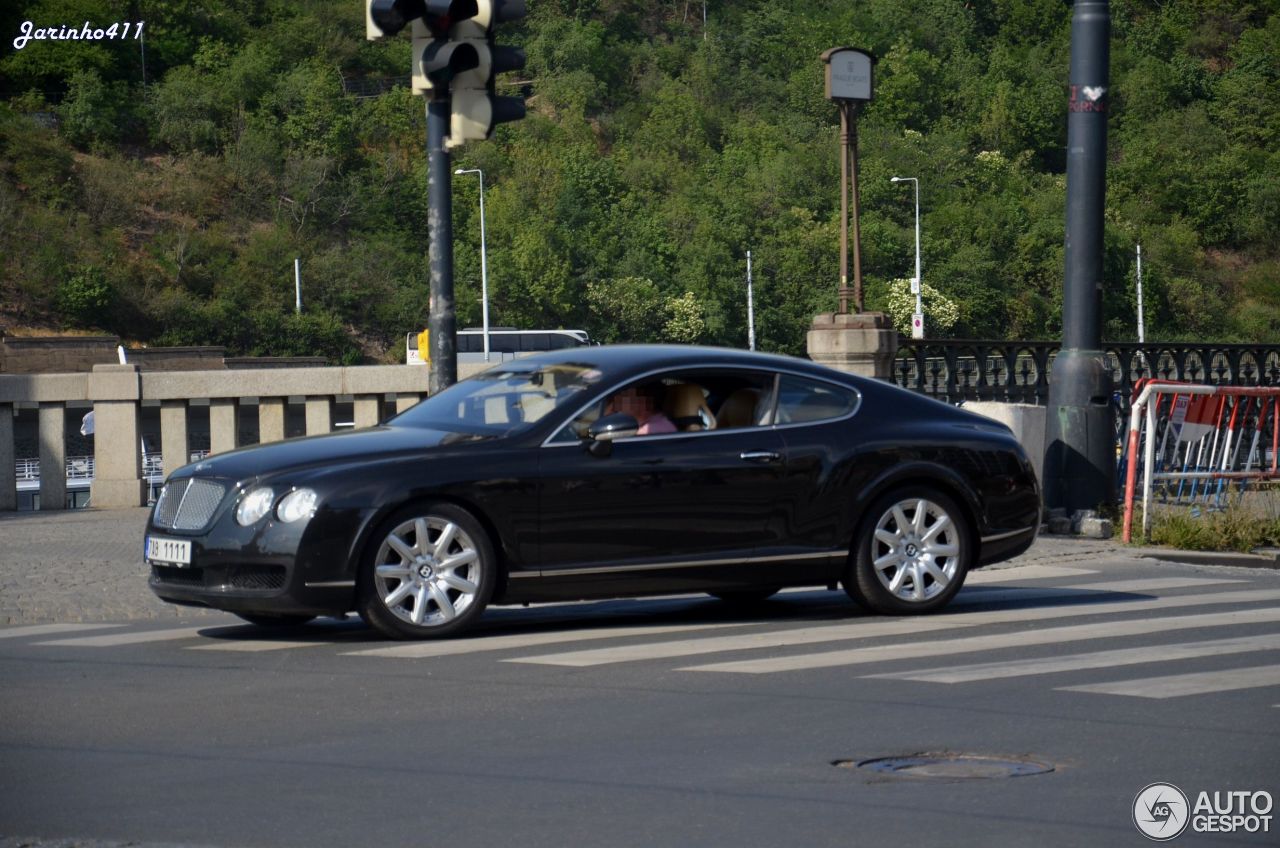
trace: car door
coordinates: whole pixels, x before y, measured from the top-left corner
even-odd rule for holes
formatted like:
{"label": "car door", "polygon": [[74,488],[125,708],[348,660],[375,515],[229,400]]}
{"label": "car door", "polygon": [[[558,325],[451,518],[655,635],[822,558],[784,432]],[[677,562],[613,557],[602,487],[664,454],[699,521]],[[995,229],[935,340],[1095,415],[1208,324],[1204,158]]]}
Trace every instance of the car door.
{"label": "car door", "polygon": [[817,563],[823,551],[847,552],[850,542],[849,495],[863,483],[869,468],[861,467],[857,459],[860,442],[859,412],[861,404],[860,394],[852,388],[824,380],[793,374],[783,374],[779,380],[775,421],[785,445],[785,465],[784,482],[777,492],[781,521],[780,544],[786,549],[806,554]]}
{"label": "car door", "polygon": [[[539,557],[543,578],[596,578],[622,593],[657,588],[659,583],[676,588],[712,578],[713,570],[751,559],[760,550],[776,544],[781,524],[775,511],[775,493],[785,466],[781,436],[769,426],[747,426],[625,438],[613,442],[607,456],[592,455],[578,439],[543,445],[539,467]],[[720,375],[683,372],[664,376],[668,384],[719,384],[721,395],[745,380],[767,391],[773,377],[765,374],[733,375],[737,383]],[[636,583],[625,590],[620,581]]]}

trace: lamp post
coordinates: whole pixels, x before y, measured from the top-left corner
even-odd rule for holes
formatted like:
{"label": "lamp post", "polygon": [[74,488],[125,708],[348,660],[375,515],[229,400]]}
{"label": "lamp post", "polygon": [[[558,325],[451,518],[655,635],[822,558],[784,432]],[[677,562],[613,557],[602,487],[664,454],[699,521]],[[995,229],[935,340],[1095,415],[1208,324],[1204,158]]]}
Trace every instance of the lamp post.
{"label": "lamp post", "polygon": [[[841,161],[841,222],[839,315],[848,314],[848,296],[853,295],[855,312],[862,313],[864,308],[861,267],[856,115],[861,107],[872,100],[873,88],[872,75],[876,57],[863,50],[845,46],[832,48],[823,52],[821,57],[826,66],[825,95],[838,104],[841,118],[840,151]],[[853,288],[849,287],[848,253],[850,248],[849,205],[850,195],[852,199]]]}
{"label": "lamp post", "polygon": [[915,296],[916,304],[912,322],[912,337],[921,340],[924,336],[921,284],[920,222],[919,213],[919,182],[917,177],[890,177],[892,183],[909,181],[913,183],[915,196],[915,274],[911,284],[912,292]]}
{"label": "lamp post", "polygon": [[481,253],[482,293],[482,325],[484,358],[487,363],[490,359],[490,343],[488,297],[487,292],[487,273],[485,231],[484,194],[483,171],[478,169],[457,169],[454,173],[458,175],[476,172],[479,176],[479,197]]}

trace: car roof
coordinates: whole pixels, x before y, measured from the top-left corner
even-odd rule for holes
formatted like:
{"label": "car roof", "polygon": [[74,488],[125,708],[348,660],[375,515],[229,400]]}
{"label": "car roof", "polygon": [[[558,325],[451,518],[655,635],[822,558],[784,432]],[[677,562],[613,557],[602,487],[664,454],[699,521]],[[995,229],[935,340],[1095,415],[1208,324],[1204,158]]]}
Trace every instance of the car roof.
{"label": "car roof", "polygon": [[747,351],[738,349],[684,345],[609,345],[578,347],[536,354],[505,363],[508,367],[520,365],[574,363],[594,367],[613,377],[665,368],[723,366],[798,371],[850,383],[852,376],[796,357]]}

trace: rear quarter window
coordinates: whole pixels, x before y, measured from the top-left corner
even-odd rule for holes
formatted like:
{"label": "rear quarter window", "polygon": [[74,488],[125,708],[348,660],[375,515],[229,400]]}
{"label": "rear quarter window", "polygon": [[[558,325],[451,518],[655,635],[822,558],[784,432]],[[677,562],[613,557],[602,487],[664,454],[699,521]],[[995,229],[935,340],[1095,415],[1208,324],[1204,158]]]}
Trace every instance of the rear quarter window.
{"label": "rear quarter window", "polygon": [[859,397],[854,390],[832,384],[791,375],[783,375],[779,382],[776,424],[806,423],[838,419],[850,414],[857,408]]}

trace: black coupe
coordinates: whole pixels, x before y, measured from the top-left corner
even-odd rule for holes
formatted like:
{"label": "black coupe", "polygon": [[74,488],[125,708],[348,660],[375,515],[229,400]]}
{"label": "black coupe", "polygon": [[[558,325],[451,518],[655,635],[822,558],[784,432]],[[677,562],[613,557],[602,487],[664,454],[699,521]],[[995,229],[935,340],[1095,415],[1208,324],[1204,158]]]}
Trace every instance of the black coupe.
{"label": "black coupe", "polygon": [[723,349],[671,346],[604,346],[557,351],[498,364],[376,427],[245,448],[207,458],[171,473],[150,515],[145,545],[152,590],[165,601],[224,609],[258,624],[286,624],[354,610],[388,638],[411,639],[459,634],[490,605],[704,591],[731,603],[764,599],[783,587],[842,584],[853,600],[878,613],[905,614],[937,611],[958,592],[969,569],[1013,557],[1031,546],[1042,518],[1039,487],[1029,458],[1004,425],[881,382],[837,372],[800,359]]}

